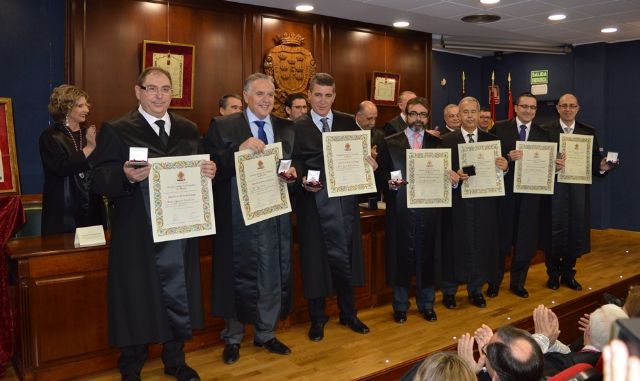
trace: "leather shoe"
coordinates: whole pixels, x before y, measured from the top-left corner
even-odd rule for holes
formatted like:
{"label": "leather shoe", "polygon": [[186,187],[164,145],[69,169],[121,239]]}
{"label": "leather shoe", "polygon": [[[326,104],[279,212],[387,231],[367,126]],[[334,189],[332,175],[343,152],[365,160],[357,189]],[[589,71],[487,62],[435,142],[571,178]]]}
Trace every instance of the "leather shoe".
{"label": "leather shoe", "polygon": [[437,321],[437,316],[434,310],[429,308],[423,309],[425,310],[420,311],[423,316],[424,319],[431,322]]}
{"label": "leather shoe", "polygon": [[524,287],[520,286],[511,286],[510,289],[511,292],[518,296],[522,298],[527,298],[529,297],[529,293],[528,292]]}
{"label": "leather shoe", "polygon": [[287,355],[291,353],[291,349],[284,344],[275,337],[263,343],[259,343],[254,340],[254,345],[257,347],[263,347],[269,351],[269,352],[281,355]]}
{"label": "leather shoe", "polygon": [[395,322],[398,323],[405,323],[407,320],[407,315],[406,311],[394,311],[393,316]]}
{"label": "leather shoe", "polygon": [[170,368],[164,367],[164,373],[168,375],[174,376],[178,381],[199,381],[201,380],[197,372],[186,364],[181,365],[176,367]]}
{"label": "leather shoe", "polygon": [[350,327],[352,331],[357,332],[355,333],[365,334],[369,332],[369,328],[361,321],[359,320],[357,316],[355,316],[351,319],[346,319],[340,318],[339,320],[340,324]]}
{"label": "leather shoe", "polygon": [[571,289],[578,291],[580,291],[582,290],[582,286],[577,282],[575,278],[571,277],[572,278],[562,278],[561,282],[566,286]]}
{"label": "leather shoe", "polygon": [[474,295],[470,295],[469,298],[470,302],[475,306],[481,308],[485,308],[486,306],[486,301],[483,296],[482,294],[476,294]]}
{"label": "leather shoe", "polygon": [[139,374],[128,374],[126,375],[122,375],[121,377],[121,381],[141,381],[141,378]]}
{"label": "leather shoe", "polygon": [[486,292],[487,296],[493,298],[497,297],[499,292],[499,285],[497,285],[489,284]]}
{"label": "leather shoe", "polygon": [[605,304],[614,304],[622,308],[625,302],[624,300],[619,298],[612,294],[605,292],[602,294]]}
{"label": "leather shoe", "polygon": [[443,299],[442,302],[445,307],[449,309],[453,309],[457,307],[456,301],[455,299],[455,295],[443,295]]}
{"label": "leather shoe", "polygon": [[223,351],[223,362],[226,364],[232,364],[239,360],[239,354],[240,344],[226,344]]}
{"label": "leather shoe", "polygon": [[553,290],[555,290],[559,289],[560,283],[559,284],[559,279],[556,275],[556,277],[549,277],[547,282],[546,285],[549,288]]}
{"label": "leather shoe", "polygon": [[320,341],[323,339],[324,335],[324,330],[325,322],[312,322],[308,333],[308,336],[311,341]]}

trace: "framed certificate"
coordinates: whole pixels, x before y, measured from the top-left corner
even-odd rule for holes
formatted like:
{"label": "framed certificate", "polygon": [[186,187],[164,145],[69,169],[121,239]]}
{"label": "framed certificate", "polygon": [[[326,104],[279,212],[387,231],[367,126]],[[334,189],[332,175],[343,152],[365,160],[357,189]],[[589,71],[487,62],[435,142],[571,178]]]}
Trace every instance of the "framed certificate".
{"label": "framed certificate", "polygon": [[0,195],[15,194],[20,194],[20,186],[17,155],[16,151],[12,107],[12,102],[10,98],[0,98]]}
{"label": "framed certificate", "polygon": [[554,194],[555,174],[555,163],[557,148],[557,143],[518,141],[516,143],[516,150],[523,150],[523,157],[515,162],[514,184],[513,193]]}
{"label": "framed certificate", "polygon": [[449,173],[451,166],[451,149],[408,149],[406,152],[407,174],[407,208],[414,208],[437,207],[452,207],[452,191]]}
{"label": "framed certificate", "polygon": [[143,49],[142,70],[151,66],[156,66],[166,70],[171,74],[172,84],[172,99],[170,108],[175,109],[193,109],[195,57],[195,45],[143,40]]}
{"label": "framed certificate", "polygon": [[593,139],[593,135],[565,134],[561,133],[559,141],[559,151],[565,154],[565,165],[563,169],[558,175],[558,182],[565,183],[588,184],[592,184],[592,159]]}
{"label": "framed certificate", "polygon": [[368,130],[356,131],[332,132],[322,133],[324,162],[327,185],[328,197],[335,197],[376,192],[376,186],[372,167],[365,159],[370,153],[370,144],[371,136]]}
{"label": "framed certificate", "polygon": [[398,100],[400,84],[400,74],[380,72],[374,72],[372,77],[371,94],[371,98],[372,102],[378,105],[396,106]]}
{"label": "framed certificate", "polygon": [[216,234],[213,203],[212,180],[201,174],[200,161],[209,160],[209,155],[193,155],[186,156],[151,158],[148,161],[151,166],[151,171],[149,177],[150,209],[154,242],[160,242]]}
{"label": "framed certificate", "polygon": [[279,179],[277,174],[279,161],[282,157],[282,142],[266,145],[263,153],[256,153],[251,150],[246,150],[235,152],[236,180],[243,218],[247,226],[279,215],[291,212],[291,207],[287,184]]}
{"label": "framed certificate", "polygon": [[494,141],[458,144],[458,149],[460,165],[462,167],[474,165],[475,169],[475,175],[462,183],[461,194],[462,198],[470,198],[500,196],[505,194],[504,186],[503,171],[496,167],[495,161],[501,154],[501,145],[499,140]]}

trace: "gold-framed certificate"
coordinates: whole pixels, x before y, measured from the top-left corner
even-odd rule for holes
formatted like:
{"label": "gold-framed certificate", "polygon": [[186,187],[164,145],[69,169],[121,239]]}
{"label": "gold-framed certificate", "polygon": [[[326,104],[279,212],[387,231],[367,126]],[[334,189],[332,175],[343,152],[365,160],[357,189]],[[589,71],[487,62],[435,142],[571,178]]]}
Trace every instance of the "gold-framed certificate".
{"label": "gold-framed certificate", "polygon": [[593,135],[567,134],[560,134],[559,145],[559,151],[565,154],[565,164],[563,169],[558,174],[558,182],[565,183],[588,184],[592,184],[592,159],[593,139]]}
{"label": "gold-framed certificate", "polygon": [[235,152],[236,181],[242,214],[246,226],[274,217],[291,212],[291,207],[287,185],[277,177],[279,162],[282,158],[282,142],[266,145],[262,153],[256,153],[251,150],[246,150]]}
{"label": "gold-framed certificate", "polygon": [[440,207],[452,207],[452,191],[449,173],[451,166],[451,149],[410,149],[406,150],[407,178],[407,208]]}
{"label": "gold-framed certificate", "polygon": [[148,161],[151,166],[149,177],[149,193],[152,228],[154,242],[160,242],[216,234],[213,201],[212,180],[201,174],[200,163],[204,160],[209,160],[209,155],[191,155],[185,156],[150,158]]}
{"label": "gold-framed certificate", "polygon": [[553,142],[542,142],[516,141],[516,150],[522,150],[523,154],[522,158],[515,161],[514,184],[513,193],[519,193],[548,194],[554,194],[555,174],[555,163],[557,148],[557,143]]}
{"label": "gold-framed certificate", "polygon": [[499,140],[483,142],[458,144],[459,161],[461,167],[471,166],[475,166],[475,175],[470,177],[462,183],[461,194],[462,198],[471,198],[501,196],[505,196],[503,173],[495,164],[495,160],[501,156],[501,145]]}
{"label": "gold-framed certificate", "polygon": [[357,131],[331,132],[322,134],[324,162],[327,185],[328,197],[334,197],[376,192],[375,180],[372,166],[365,159],[370,153],[370,146],[371,136],[369,130]]}

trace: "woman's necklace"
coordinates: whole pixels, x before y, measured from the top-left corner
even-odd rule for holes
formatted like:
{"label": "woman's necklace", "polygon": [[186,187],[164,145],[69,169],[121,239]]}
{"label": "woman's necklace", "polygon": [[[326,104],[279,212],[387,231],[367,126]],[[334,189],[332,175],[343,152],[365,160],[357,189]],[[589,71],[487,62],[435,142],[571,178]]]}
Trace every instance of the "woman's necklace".
{"label": "woman's necklace", "polygon": [[[82,138],[82,130],[80,130],[79,137],[79,147],[73,134],[67,124],[64,125],[66,131],[71,139],[75,148],[76,152],[81,152],[83,143]],[[78,174],[80,178],[84,178],[85,176],[85,172],[81,172]]]}

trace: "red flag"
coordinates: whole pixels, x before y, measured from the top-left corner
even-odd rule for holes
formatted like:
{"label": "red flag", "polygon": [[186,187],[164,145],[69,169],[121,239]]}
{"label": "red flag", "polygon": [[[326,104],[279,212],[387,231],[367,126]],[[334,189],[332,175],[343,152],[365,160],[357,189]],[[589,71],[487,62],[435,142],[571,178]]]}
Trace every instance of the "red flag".
{"label": "red flag", "polygon": [[508,114],[507,119],[512,119],[514,116],[514,109],[512,93],[510,88],[509,87],[508,94]]}
{"label": "red flag", "polygon": [[491,87],[490,96],[490,107],[491,117],[493,121],[497,120],[496,115],[496,102],[495,89],[492,85]]}

